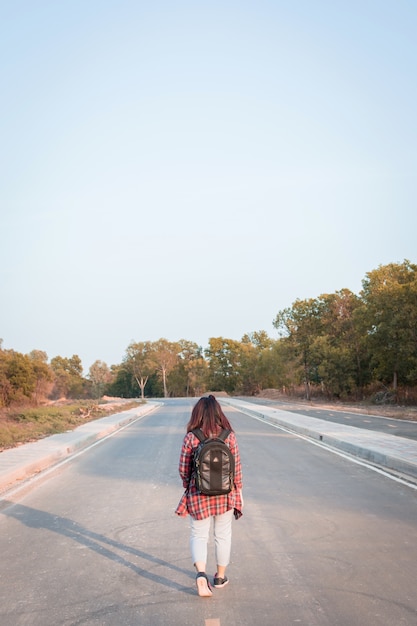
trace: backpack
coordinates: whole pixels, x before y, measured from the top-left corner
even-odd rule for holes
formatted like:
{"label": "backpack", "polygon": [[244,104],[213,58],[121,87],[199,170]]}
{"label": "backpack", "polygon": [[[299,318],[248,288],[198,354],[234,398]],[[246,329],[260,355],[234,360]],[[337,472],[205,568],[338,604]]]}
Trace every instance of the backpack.
{"label": "backpack", "polygon": [[234,456],[225,442],[231,431],[224,428],[218,437],[210,439],[205,437],[201,429],[196,429],[191,432],[199,439],[200,443],[194,452],[193,467],[197,489],[203,494],[208,495],[222,495],[230,493],[234,487],[234,481],[235,463]]}

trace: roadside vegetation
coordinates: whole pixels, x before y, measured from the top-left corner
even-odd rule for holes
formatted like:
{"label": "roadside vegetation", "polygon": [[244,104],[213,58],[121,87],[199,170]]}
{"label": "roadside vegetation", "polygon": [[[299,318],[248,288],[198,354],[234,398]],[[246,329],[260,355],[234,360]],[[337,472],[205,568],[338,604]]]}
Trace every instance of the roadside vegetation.
{"label": "roadside vegetation", "polygon": [[123,411],[138,405],[138,402],[102,404],[82,401],[49,406],[2,410],[0,414],[0,452],[8,448],[15,447],[20,444],[35,441],[49,435],[66,432],[75,428],[87,422],[116,412]]}
{"label": "roadside vegetation", "polygon": [[81,360],[76,354],[70,357],[55,356],[50,360],[45,352],[34,350],[28,354],[3,349],[0,341],[0,426],[11,443],[19,430],[35,437],[44,429],[42,435],[77,426],[77,409],[67,409],[66,426],[60,424],[63,419],[45,405],[62,399],[97,403],[103,395],[128,398],[198,396],[208,391],[247,396],[260,395],[267,389],[277,390],[281,397],[380,406],[417,406],[417,266],[404,259],[404,263],[392,263],[368,272],[362,282],[362,291],[357,295],[347,289],[309,299],[298,299],[289,307],[277,312],[272,324],[278,336],[274,339],[264,330],[246,333],[240,341],[222,337],[211,337],[206,348],[186,339],[173,342],[163,338],[156,341],[133,341],[127,348],[122,362],[109,366],[98,359],[84,376]]}

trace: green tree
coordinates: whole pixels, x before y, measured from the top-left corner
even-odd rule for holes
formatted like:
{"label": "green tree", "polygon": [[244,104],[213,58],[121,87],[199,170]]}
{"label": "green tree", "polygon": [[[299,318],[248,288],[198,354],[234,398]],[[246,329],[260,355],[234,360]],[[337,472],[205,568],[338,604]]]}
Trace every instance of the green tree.
{"label": "green tree", "polygon": [[145,396],[145,388],[149,378],[155,370],[157,366],[154,350],[151,342],[132,342],[127,348],[124,360],[124,367],[129,371],[139,387],[142,400]]}
{"label": "green tree", "polygon": [[255,344],[250,341],[245,341],[241,340],[239,347],[239,356],[237,362],[238,372],[239,376],[236,384],[235,392],[244,395],[253,395],[260,390],[258,366],[261,350]]}
{"label": "green tree", "polygon": [[202,395],[205,389],[206,376],[207,370],[207,364],[203,356],[202,348],[195,343],[184,339],[180,339],[179,344],[180,348],[178,365],[170,376],[170,383],[172,380],[172,375],[175,371],[179,372],[182,383],[182,390],[181,395],[190,396]]}
{"label": "green tree", "polygon": [[293,393],[294,385],[298,384],[299,372],[300,370],[298,358],[294,355],[294,351],[291,343],[288,338],[281,338],[272,342],[271,347],[263,349],[260,355],[257,368],[259,385],[261,389],[266,389],[271,388],[280,390],[284,393]]}
{"label": "green tree", "polygon": [[242,343],[247,344],[251,344],[255,347],[260,351],[264,349],[269,349],[273,344],[273,339],[270,338],[266,331],[262,330],[256,331],[250,333],[246,333],[242,338]]}
{"label": "green tree", "polygon": [[318,372],[318,366],[313,349],[314,341],[322,332],[322,322],[321,318],[322,310],[322,303],[317,299],[300,300],[298,298],[293,304],[291,308],[287,308],[279,312],[273,322],[274,327],[276,328],[281,336],[286,337],[293,349],[294,355],[299,361],[302,373],[301,377],[303,381],[305,390],[305,396],[308,401],[311,397],[311,383],[319,383]]}
{"label": "green tree", "polygon": [[112,378],[112,373],[107,364],[101,360],[97,360],[89,367],[89,379],[92,385],[92,390],[95,398],[101,398],[104,394],[107,385],[111,384]]}
{"label": "green tree", "polygon": [[152,350],[152,356],[156,365],[156,371],[162,382],[164,397],[168,397],[169,395],[168,387],[167,383],[169,375],[178,363],[179,355],[181,348],[178,342],[170,342],[164,338],[162,338],[151,344]]}
{"label": "green tree", "polygon": [[320,322],[320,331],[312,343],[311,352],[317,365],[318,374],[322,385],[330,395],[345,396],[363,389],[364,384],[369,381],[368,357],[364,340],[360,313],[363,307],[361,300],[349,290],[344,289],[333,294],[324,294],[319,297]]}
{"label": "green tree", "polygon": [[133,398],[139,396],[139,390],[136,382],[132,376],[132,373],[125,367],[124,363],[117,365],[111,365],[111,371],[112,379],[105,388],[105,393],[111,396],[125,398]]}
{"label": "green tree", "polygon": [[205,352],[208,363],[208,385],[211,391],[225,391],[232,394],[239,385],[241,358],[241,352],[240,343],[234,340],[221,337],[209,338],[209,346]]}
{"label": "green tree", "polygon": [[270,357],[275,343],[264,330],[261,330],[245,334],[242,338],[241,345],[239,393],[247,395],[253,395],[261,390],[272,386],[271,381],[273,377],[273,372],[272,368],[276,369],[276,364],[273,365]]}
{"label": "green tree", "polygon": [[[159,398],[164,396],[164,392],[161,377],[156,370],[149,378],[147,385],[147,396],[150,397]],[[170,392],[171,394],[171,389]]]}
{"label": "green tree", "polygon": [[316,338],[313,348],[318,364],[317,369],[323,391],[326,391],[329,396],[335,396],[340,397],[349,395],[355,387],[353,364],[350,351],[344,346],[338,346],[334,345],[328,336],[321,336]]}
{"label": "green tree", "polygon": [[46,400],[49,395],[52,388],[53,377],[53,373],[48,363],[48,356],[44,351],[36,350],[32,350],[29,355],[34,373],[35,377],[35,385],[33,395],[35,403],[38,404]]}
{"label": "green tree", "polygon": [[372,363],[376,378],[386,384],[390,384],[396,393],[399,383],[408,384],[416,382],[417,360],[417,265],[412,264],[407,260],[400,264],[380,265],[377,269],[367,273],[365,278],[362,282],[361,296],[366,308],[365,321],[368,345],[372,358]]}
{"label": "green tree", "polygon": [[0,350],[0,396],[2,405],[5,406],[26,402],[31,398],[35,388],[36,380],[35,374],[29,357],[13,350]]}
{"label": "green tree", "polygon": [[54,395],[58,397],[79,398],[83,396],[85,386],[85,382],[82,376],[83,370],[81,360],[77,355],[73,355],[71,358],[67,358],[59,356],[55,357],[51,360],[51,368],[53,371],[55,378],[55,386]]}

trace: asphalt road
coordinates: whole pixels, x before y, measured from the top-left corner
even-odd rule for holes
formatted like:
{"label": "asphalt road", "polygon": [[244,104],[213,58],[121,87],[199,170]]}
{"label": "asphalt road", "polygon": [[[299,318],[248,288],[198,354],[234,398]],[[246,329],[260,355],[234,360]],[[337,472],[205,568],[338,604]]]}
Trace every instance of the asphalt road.
{"label": "asphalt road", "polygon": [[304,415],[359,428],[381,432],[388,434],[417,440],[417,422],[368,414],[362,414],[358,412],[351,412],[344,410],[328,409],[285,401],[271,400],[263,398],[243,397],[245,401],[270,407],[275,407],[290,412]]}
{"label": "asphalt road", "polygon": [[[298,437],[251,418],[231,408],[225,409],[237,432],[243,461],[245,509],[243,518],[234,523],[232,560],[228,572],[231,583],[208,599],[197,597],[188,543],[188,520],[176,518],[173,512],[182,491],[177,469],[179,450],[192,404],[189,400],[171,400],[165,406],[67,462],[3,504],[0,513],[0,625],[9,626],[141,625],[146,626],[269,626],[299,624],[306,626],[415,626],[417,622],[417,598],[414,587],[417,574],[417,491]],[[207,570],[213,575],[215,566],[211,555]]]}

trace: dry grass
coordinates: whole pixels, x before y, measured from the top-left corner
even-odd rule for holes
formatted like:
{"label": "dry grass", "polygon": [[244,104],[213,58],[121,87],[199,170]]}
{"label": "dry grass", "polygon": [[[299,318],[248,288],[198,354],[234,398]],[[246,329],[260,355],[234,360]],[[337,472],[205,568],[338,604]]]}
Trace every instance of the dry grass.
{"label": "dry grass", "polygon": [[92,420],[137,406],[138,402],[126,402],[121,399],[117,402],[111,401],[105,403],[81,402],[60,402],[36,408],[24,408],[3,410],[0,414],[0,452],[8,448],[12,448],[22,444],[37,440],[53,434],[65,432],[74,429],[78,426]]}

